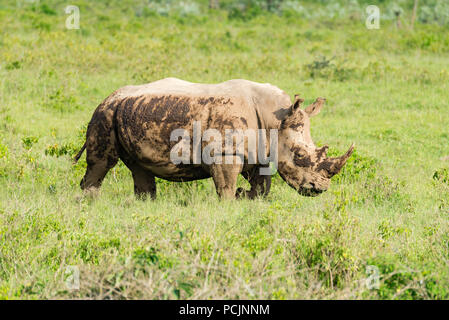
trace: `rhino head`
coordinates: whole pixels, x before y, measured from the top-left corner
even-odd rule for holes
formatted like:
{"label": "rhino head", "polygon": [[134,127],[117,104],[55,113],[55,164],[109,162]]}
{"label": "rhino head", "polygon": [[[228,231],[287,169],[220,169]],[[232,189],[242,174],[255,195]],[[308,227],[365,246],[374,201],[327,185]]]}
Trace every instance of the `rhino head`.
{"label": "rhino head", "polygon": [[304,100],[296,94],[294,103],[290,108],[282,122],[279,134],[279,138],[278,171],[280,175],[288,184],[302,195],[307,196],[316,196],[329,188],[331,177],[337,174],[342,168],[352,153],[354,148],[354,143],[344,155],[335,158],[327,156],[328,145],[317,148],[311,139],[310,128],[310,118],[318,114],[325,102],[325,98],[317,98],[315,102],[310,105],[303,110],[300,107]]}

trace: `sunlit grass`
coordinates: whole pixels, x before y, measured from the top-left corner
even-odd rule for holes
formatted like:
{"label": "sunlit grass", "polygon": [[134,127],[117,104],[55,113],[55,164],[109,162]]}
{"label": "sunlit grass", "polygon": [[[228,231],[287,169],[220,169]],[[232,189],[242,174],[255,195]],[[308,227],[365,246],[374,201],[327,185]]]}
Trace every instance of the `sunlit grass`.
{"label": "sunlit grass", "polygon": [[[449,222],[449,187],[446,175],[449,163],[440,159],[449,155],[449,57],[449,30],[435,25],[416,25],[415,31],[396,30],[392,22],[384,21],[380,30],[367,30],[361,20],[307,20],[294,16],[260,15],[248,21],[228,20],[224,11],[202,16],[179,16],[137,15],[130,1],[108,7],[81,0],[81,30],[65,30],[64,3],[44,1],[56,14],[26,7],[18,9],[11,3],[0,9],[0,197],[0,298],[258,298],[265,299],[304,298],[449,298]],[[82,133],[96,106],[110,93],[121,86],[148,82],[169,76],[200,82],[218,82],[234,78],[242,78],[275,84],[290,94],[300,93],[308,102],[319,96],[326,97],[328,102],[320,115],[312,120],[312,135],[317,145],[328,143],[335,155],[356,142],[356,153],[326,193],[316,198],[305,198],[298,195],[276,175],[269,198],[252,201],[219,201],[211,180],[180,184],[158,180],[158,200],[142,202],[134,199],[131,176],[122,163],[109,173],[97,198],[85,197],[78,186],[84,172],[85,160],[73,167],[70,158],[82,144]],[[80,268],[80,291],[70,291],[63,280],[67,265]],[[380,272],[380,290],[369,290],[365,284],[367,265],[377,266]],[[331,61],[328,67],[316,68],[323,56]]]}

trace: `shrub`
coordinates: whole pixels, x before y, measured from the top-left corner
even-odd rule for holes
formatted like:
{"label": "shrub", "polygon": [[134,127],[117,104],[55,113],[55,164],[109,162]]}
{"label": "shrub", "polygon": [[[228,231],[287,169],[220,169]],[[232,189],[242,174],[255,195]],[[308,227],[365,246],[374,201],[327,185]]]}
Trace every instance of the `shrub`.
{"label": "shrub", "polygon": [[308,73],[311,78],[317,78],[334,79],[340,81],[344,81],[350,79],[355,73],[355,68],[344,67],[345,61],[341,62],[339,66],[334,62],[335,56],[329,59],[324,56],[315,59],[312,63],[306,65],[305,67]]}
{"label": "shrub", "polygon": [[376,294],[382,299],[423,299],[427,297],[425,290],[425,284],[423,275],[421,272],[410,270],[405,267],[397,265],[394,261],[394,258],[379,256],[368,260],[366,264],[376,266],[379,270],[380,282],[380,286]]}
{"label": "shrub", "polygon": [[159,250],[151,246],[147,246],[147,247],[135,249],[132,254],[132,261],[134,262],[135,266],[134,266],[136,274],[142,272],[146,274],[149,266],[155,266],[159,269],[165,270],[169,268],[173,267],[174,263],[175,263],[173,259],[169,257],[164,256]]}
{"label": "shrub", "polygon": [[67,144],[60,145],[56,144],[52,145],[49,145],[45,150],[45,155],[47,155],[59,157],[65,155],[73,156],[74,155],[82,148],[77,146],[72,143],[65,143]]}
{"label": "shrub", "polygon": [[449,185],[449,169],[447,168],[443,168],[434,172],[433,176],[433,180]]}
{"label": "shrub", "polygon": [[71,112],[75,110],[81,108],[77,101],[76,97],[70,95],[66,95],[66,93],[60,88],[53,93],[48,96],[46,100],[43,104],[44,107],[51,110],[55,110],[61,112]]}
{"label": "shrub", "polygon": [[14,61],[9,63],[5,66],[6,71],[7,70],[10,70],[19,69],[23,66],[22,65],[21,61]]}
{"label": "shrub", "polygon": [[7,146],[0,143],[0,177],[6,177],[7,175],[8,168],[7,163],[8,154],[9,154]]}
{"label": "shrub", "polygon": [[232,3],[231,5],[227,7],[228,15],[228,19],[233,20],[241,20],[246,21],[263,14],[263,6],[262,1],[254,0],[244,0],[246,1]]}
{"label": "shrub", "polygon": [[22,142],[23,146],[26,150],[30,150],[34,144],[38,142],[39,139],[37,137],[31,136],[30,137],[26,137],[22,138]]}
{"label": "shrub", "polygon": [[52,145],[47,146],[45,150],[45,155],[48,155],[58,157],[68,155],[72,157],[80,151],[86,139],[87,123],[80,128],[78,130],[76,138],[71,141],[61,144],[56,143]]}
{"label": "shrub", "polygon": [[418,17],[421,22],[426,23],[437,23],[441,25],[449,25],[449,3],[444,0],[434,0],[433,3],[428,3],[420,7],[419,13]]}
{"label": "shrub", "polygon": [[[334,181],[338,183],[347,182],[354,182],[359,181],[362,177],[368,180],[374,179],[380,164],[379,160],[375,158],[369,156],[361,155],[357,149],[355,149],[345,165],[342,169],[340,173],[333,178]],[[334,156],[340,155],[343,153],[339,151],[335,152],[330,152],[329,155]]]}
{"label": "shrub", "polygon": [[5,158],[8,156],[8,150],[7,146],[2,144],[1,142],[0,144],[0,159]]}
{"label": "shrub", "polygon": [[295,245],[292,250],[295,258],[300,268],[305,267],[315,269],[319,280],[324,282],[326,286],[331,288],[340,287],[358,271],[359,267],[359,262],[352,252],[348,244],[359,226],[358,221],[350,216],[345,206],[350,202],[345,198],[339,198],[324,210],[322,214],[324,221],[316,224],[310,225],[299,231]]}
{"label": "shrub", "polygon": [[39,11],[47,15],[56,15],[56,11],[49,7],[47,4],[43,3],[39,8]]}

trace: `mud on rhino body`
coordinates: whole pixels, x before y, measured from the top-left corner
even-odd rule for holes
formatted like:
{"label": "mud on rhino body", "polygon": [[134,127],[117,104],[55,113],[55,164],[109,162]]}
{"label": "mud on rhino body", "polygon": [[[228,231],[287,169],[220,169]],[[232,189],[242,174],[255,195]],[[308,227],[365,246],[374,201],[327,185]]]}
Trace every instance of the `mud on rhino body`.
{"label": "mud on rhino body", "polygon": [[[326,99],[320,98],[304,109],[299,108],[304,100],[296,96],[293,103],[287,94],[273,85],[256,83],[246,80],[232,80],[217,84],[197,84],[173,78],[168,78],[140,86],[126,86],[114,92],[97,107],[88,126],[84,146],[75,158],[77,162],[85,148],[87,153],[87,170],[80,184],[82,189],[94,189],[99,188],[107,172],[114,167],[120,158],[131,171],[134,182],[134,189],[137,196],[145,197],[149,194],[153,199],[156,194],[155,177],[182,182],[212,177],[219,197],[224,198],[231,198],[243,196],[253,198],[259,195],[267,195],[270,189],[271,175],[261,175],[260,168],[268,164],[248,162],[249,153],[254,152],[245,145],[242,164],[237,161],[208,164],[204,163],[176,164],[170,159],[170,152],[177,142],[170,139],[172,132],[177,129],[185,129],[192,138],[194,122],[204,129],[215,129],[224,136],[227,130],[243,131],[265,129],[267,133],[265,155],[269,157],[270,137],[268,133],[272,128],[278,130],[278,145],[277,150],[278,170],[282,178],[293,188],[303,195],[314,196],[329,188],[330,178],[339,172],[353,151],[353,145],[344,156],[336,158],[327,157],[327,145],[317,149],[312,140],[310,134],[310,117],[318,114]],[[252,185],[250,191],[236,190],[236,183],[239,173]],[[236,156],[236,150],[227,150],[223,148],[223,153]],[[205,148],[208,142],[202,140],[201,149]]]}

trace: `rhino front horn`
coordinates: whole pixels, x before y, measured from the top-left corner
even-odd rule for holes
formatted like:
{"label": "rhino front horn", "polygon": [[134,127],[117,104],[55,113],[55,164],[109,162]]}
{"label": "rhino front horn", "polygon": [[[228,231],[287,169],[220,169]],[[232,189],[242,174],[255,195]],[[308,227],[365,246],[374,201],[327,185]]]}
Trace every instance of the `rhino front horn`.
{"label": "rhino front horn", "polygon": [[349,158],[352,154],[355,146],[354,143],[353,143],[345,154],[339,157],[335,158],[330,158],[327,160],[331,162],[331,163],[329,172],[331,176],[338,174],[343,167],[346,163]]}
{"label": "rhino front horn", "polygon": [[342,156],[340,158],[342,162],[342,166],[343,166],[352,154],[354,150],[355,146],[355,145],[353,142],[350,147],[346,153]]}

